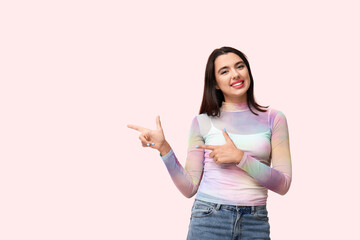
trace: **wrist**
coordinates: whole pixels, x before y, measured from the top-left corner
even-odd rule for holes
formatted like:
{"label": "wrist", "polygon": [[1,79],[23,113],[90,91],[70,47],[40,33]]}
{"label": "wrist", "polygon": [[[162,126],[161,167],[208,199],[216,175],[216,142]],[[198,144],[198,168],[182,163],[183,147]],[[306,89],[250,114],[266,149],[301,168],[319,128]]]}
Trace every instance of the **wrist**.
{"label": "wrist", "polygon": [[241,150],[239,150],[239,156],[236,160],[236,164],[239,164],[241,161],[244,155],[244,152]]}
{"label": "wrist", "polygon": [[165,140],[164,142],[158,150],[159,151],[161,156],[163,156],[170,152],[171,148],[168,142]]}

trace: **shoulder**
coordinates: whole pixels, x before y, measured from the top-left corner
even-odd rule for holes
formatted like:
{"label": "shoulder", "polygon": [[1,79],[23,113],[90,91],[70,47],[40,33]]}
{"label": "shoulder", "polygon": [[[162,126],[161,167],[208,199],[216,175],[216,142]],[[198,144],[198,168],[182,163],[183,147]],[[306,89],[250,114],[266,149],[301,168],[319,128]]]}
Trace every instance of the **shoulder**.
{"label": "shoulder", "polygon": [[284,112],[276,108],[268,108],[267,112],[270,119],[275,119],[275,117],[277,118],[281,117],[285,118],[285,116]]}
{"label": "shoulder", "polygon": [[210,119],[208,115],[205,113],[201,113],[203,114],[199,114],[195,117],[199,120],[197,121],[208,121]]}
{"label": "shoulder", "polygon": [[202,134],[203,134],[208,131],[211,126],[211,121],[209,116],[205,113],[201,114],[199,114],[194,117],[192,121],[192,128],[198,128]]}
{"label": "shoulder", "polygon": [[269,108],[269,123],[272,130],[275,128],[282,126],[287,126],[287,119],[283,111],[276,108]]}
{"label": "shoulder", "polygon": [[203,114],[199,114],[194,117],[193,117],[192,121],[194,122],[198,122],[200,125],[202,122],[206,122],[210,120],[210,117],[205,113],[201,113]]}

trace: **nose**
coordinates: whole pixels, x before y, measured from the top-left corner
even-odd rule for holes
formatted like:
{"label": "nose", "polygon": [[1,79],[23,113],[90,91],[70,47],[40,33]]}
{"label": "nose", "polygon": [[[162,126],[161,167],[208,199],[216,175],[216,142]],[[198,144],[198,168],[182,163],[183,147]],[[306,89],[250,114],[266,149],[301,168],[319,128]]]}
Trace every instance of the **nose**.
{"label": "nose", "polygon": [[238,79],[240,75],[236,69],[232,69],[232,79]]}

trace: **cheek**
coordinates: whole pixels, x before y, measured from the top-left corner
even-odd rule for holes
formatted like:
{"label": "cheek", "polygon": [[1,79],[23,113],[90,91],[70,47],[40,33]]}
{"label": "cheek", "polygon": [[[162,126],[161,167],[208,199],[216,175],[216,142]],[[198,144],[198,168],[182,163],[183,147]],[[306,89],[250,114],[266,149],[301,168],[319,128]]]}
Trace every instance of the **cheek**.
{"label": "cheek", "polygon": [[245,90],[247,91],[250,87],[251,83],[250,78],[246,78],[245,81]]}
{"label": "cheek", "polygon": [[251,83],[250,78],[250,77],[248,73],[246,73],[245,77],[246,81],[248,84],[249,85],[250,85],[250,81]]}
{"label": "cheek", "polygon": [[250,79],[247,81],[247,84],[246,89],[248,90],[249,89],[251,84]]}
{"label": "cheek", "polygon": [[226,80],[221,78],[218,78],[217,81],[217,85],[221,88],[223,88],[226,84]]}

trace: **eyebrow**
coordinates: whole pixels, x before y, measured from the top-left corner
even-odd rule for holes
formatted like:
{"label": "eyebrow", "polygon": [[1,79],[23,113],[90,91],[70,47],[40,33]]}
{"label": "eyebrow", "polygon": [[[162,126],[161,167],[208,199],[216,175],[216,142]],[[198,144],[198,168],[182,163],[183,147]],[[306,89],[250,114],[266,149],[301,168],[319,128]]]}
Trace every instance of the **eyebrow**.
{"label": "eyebrow", "polygon": [[[221,68],[218,70],[218,73],[222,70],[226,68],[228,68],[228,66],[225,66]],[[245,63],[242,61],[240,61],[236,63],[235,62],[234,66],[240,64],[241,63]]]}

